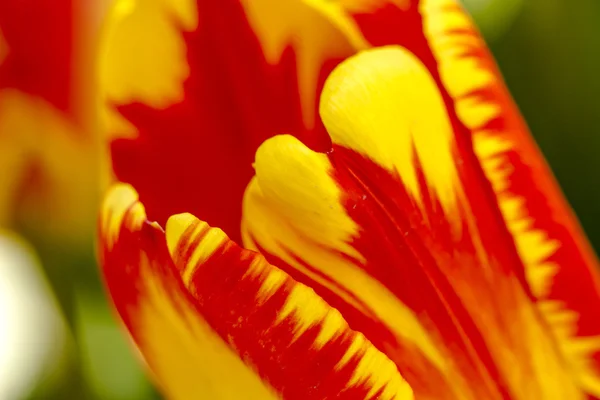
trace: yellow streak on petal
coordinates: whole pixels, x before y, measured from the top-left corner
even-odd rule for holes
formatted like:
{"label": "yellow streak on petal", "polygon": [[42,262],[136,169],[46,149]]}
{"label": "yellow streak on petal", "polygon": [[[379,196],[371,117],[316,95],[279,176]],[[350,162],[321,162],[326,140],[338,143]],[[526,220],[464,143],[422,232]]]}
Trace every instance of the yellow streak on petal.
{"label": "yellow streak on petal", "polygon": [[456,112],[461,121],[464,121],[468,128],[473,130],[481,128],[485,124],[499,115],[500,115],[501,110],[498,105],[489,103],[483,103],[470,97],[468,97],[461,100],[456,103]]}
{"label": "yellow streak on petal", "polygon": [[[405,381],[397,379],[398,371],[395,365],[386,358],[369,343],[367,346],[367,341],[363,335],[358,335],[344,358],[338,365],[342,366],[345,362],[349,361],[351,356],[356,355],[360,357],[360,361],[351,379],[350,384],[359,384],[367,380],[372,386],[367,398],[374,398],[379,389],[385,385],[385,390],[376,398],[383,400],[410,400],[414,398],[411,388]],[[373,375],[372,371],[377,371],[377,375]]]}
{"label": "yellow streak on petal", "polygon": [[[485,44],[474,29],[473,25],[468,16],[454,0],[429,0],[421,3],[421,10],[424,15],[424,29],[435,56],[439,63],[439,72],[446,88],[456,103],[455,107],[458,115],[462,122],[470,129],[476,129],[488,121],[501,114],[501,110],[498,105],[480,101],[472,95],[475,91],[497,83],[497,77],[495,72],[481,65],[482,61],[476,57],[468,57],[462,55],[474,49],[486,49]],[[463,34],[448,34],[452,30],[460,30]]]}
{"label": "yellow streak on petal", "polygon": [[533,222],[527,215],[524,199],[507,195],[504,191],[508,184],[508,178],[511,171],[500,166],[504,164],[509,165],[503,158],[503,154],[512,149],[512,144],[506,140],[502,140],[480,129],[476,134],[474,145],[475,152],[482,161],[482,166],[498,197],[500,209],[511,233],[515,239],[518,252],[525,265],[527,279],[533,293],[537,298],[542,299],[546,298],[558,267],[552,263],[547,261],[561,245],[555,240],[550,240],[545,232],[533,229]]}
{"label": "yellow streak on petal", "polygon": [[[423,0],[421,4],[421,12],[424,17],[424,30],[437,60],[442,81],[454,100],[457,114],[466,127],[472,130],[474,149],[496,194],[502,214],[513,237],[519,254],[526,268],[526,276],[533,293],[538,299],[538,306],[551,327],[570,368],[582,388],[594,396],[600,396],[600,375],[592,364],[591,355],[600,351],[600,337],[575,337],[577,316],[574,311],[566,309],[564,304],[556,304],[547,298],[558,266],[548,261],[560,246],[559,242],[549,238],[545,232],[533,228],[533,222],[528,216],[524,199],[505,193],[512,171],[506,155],[507,151],[514,151],[514,145],[503,137],[510,136],[513,132],[488,132],[482,127],[488,122],[504,113],[511,113],[513,110],[502,110],[498,103],[481,101],[477,96],[477,90],[488,88],[495,91],[500,100],[511,102],[491,61],[485,45],[466,13],[460,7],[456,0]],[[522,125],[512,124],[511,129],[522,129]],[[484,56],[473,56],[482,52]]]}
{"label": "yellow streak on petal", "polygon": [[[454,215],[458,187],[456,166],[452,157],[453,133],[441,96],[433,79],[418,59],[404,48],[391,46],[362,52],[353,57],[354,61],[344,63],[342,68],[337,68],[330,76],[323,91],[320,110],[323,120],[334,143],[354,150],[390,171],[396,172],[416,202],[421,203],[422,197],[417,178],[417,166],[420,162],[431,190],[441,203],[448,216]],[[376,85],[379,90],[369,90]]]}
{"label": "yellow streak on petal", "polygon": [[261,43],[267,61],[272,64],[278,63],[285,49],[290,46],[296,51],[299,84],[304,122],[307,127],[313,128],[315,120],[316,88],[323,61],[334,58],[345,58],[360,49],[368,47],[367,43],[354,22],[344,11],[338,3],[321,0],[292,0],[288,1],[272,0],[243,0],[242,3],[246,10],[248,18]]}

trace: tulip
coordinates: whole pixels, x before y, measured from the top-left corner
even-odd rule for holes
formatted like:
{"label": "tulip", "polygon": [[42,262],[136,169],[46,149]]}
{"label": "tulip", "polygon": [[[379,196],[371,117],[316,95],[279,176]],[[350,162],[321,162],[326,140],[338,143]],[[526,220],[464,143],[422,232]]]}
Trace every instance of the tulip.
{"label": "tulip", "polygon": [[99,223],[99,258],[112,301],[161,389],[168,398],[251,399],[583,399],[600,397],[600,312],[597,261],[510,97],[490,55],[472,22],[455,0],[273,1],[145,1],[118,4],[109,24],[101,72],[107,98],[113,167],[118,180],[105,196]]}

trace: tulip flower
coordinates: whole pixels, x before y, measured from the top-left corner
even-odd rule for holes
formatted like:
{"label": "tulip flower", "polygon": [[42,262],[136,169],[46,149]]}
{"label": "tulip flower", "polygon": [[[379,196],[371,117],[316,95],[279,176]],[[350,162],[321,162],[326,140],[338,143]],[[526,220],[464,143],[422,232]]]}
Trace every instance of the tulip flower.
{"label": "tulip flower", "polygon": [[99,256],[111,300],[162,390],[168,398],[253,399],[584,399],[600,397],[600,311],[597,261],[510,97],[490,55],[472,22],[455,0],[275,1],[145,1],[118,4],[109,25],[101,69],[108,103],[113,165],[118,180],[106,195],[100,217]]}

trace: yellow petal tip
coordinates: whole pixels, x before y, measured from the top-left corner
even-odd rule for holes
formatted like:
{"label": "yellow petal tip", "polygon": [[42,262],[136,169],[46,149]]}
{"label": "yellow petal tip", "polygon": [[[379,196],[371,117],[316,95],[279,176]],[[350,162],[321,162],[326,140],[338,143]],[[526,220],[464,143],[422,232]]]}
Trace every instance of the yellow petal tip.
{"label": "yellow petal tip", "polygon": [[131,185],[122,183],[117,183],[108,190],[103,203],[101,211],[101,220],[100,224],[101,230],[101,237],[104,239],[107,249],[112,249],[120,233],[121,228],[124,224],[131,228],[135,229],[139,228],[146,219],[146,215],[144,207],[139,201],[139,195]]}
{"label": "yellow petal tip", "polygon": [[175,250],[180,238],[184,235],[191,225],[196,224],[200,222],[196,217],[189,213],[181,213],[169,217],[166,223],[166,239],[168,248],[170,253],[173,254]]}

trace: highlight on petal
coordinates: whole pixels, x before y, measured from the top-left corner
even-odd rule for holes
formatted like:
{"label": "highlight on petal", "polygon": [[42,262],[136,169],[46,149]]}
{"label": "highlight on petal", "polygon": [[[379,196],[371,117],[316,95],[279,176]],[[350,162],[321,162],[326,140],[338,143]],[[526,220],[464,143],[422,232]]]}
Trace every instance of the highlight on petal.
{"label": "highlight on petal", "polygon": [[256,399],[321,399],[325,398],[409,400],[413,398],[411,389],[390,360],[371,345],[363,335],[350,329],[338,311],[332,308],[309,288],[297,282],[256,253],[242,249],[228,239],[221,230],[210,227],[189,214],[176,215],[169,218],[164,231],[155,223],[149,223],[136,193],[130,185],[118,184],[107,194],[100,219],[100,258],[109,291],[120,315],[166,395],[174,399],[204,398],[221,399],[251,398]]}
{"label": "highlight on petal", "polygon": [[288,136],[277,137],[266,142],[257,153],[255,164],[256,175],[245,195],[243,233],[245,245],[264,253],[268,261],[289,273],[293,278],[314,288],[319,295],[342,313],[352,329],[361,332],[393,361],[419,398],[477,399],[586,398],[565,364],[562,352],[540,314],[525,281],[524,268],[495,201],[495,197],[469,142],[454,134],[454,126],[435,78],[417,56],[400,46],[366,51],[343,62],[328,79],[321,100],[321,116],[333,140],[333,151],[326,155],[315,153]]}
{"label": "highlight on petal", "polygon": [[579,383],[589,394],[600,397],[600,288],[599,265],[576,220],[511,98],[489,52],[470,19],[454,0],[428,0],[421,2],[425,34],[436,59],[441,81],[454,102],[453,107],[459,120],[465,126],[457,134],[469,137],[487,178],[491,182],[503,217],[513,237],[524,266],[530,289],[538,300],[539,307],[553,330],[571,371]]}

